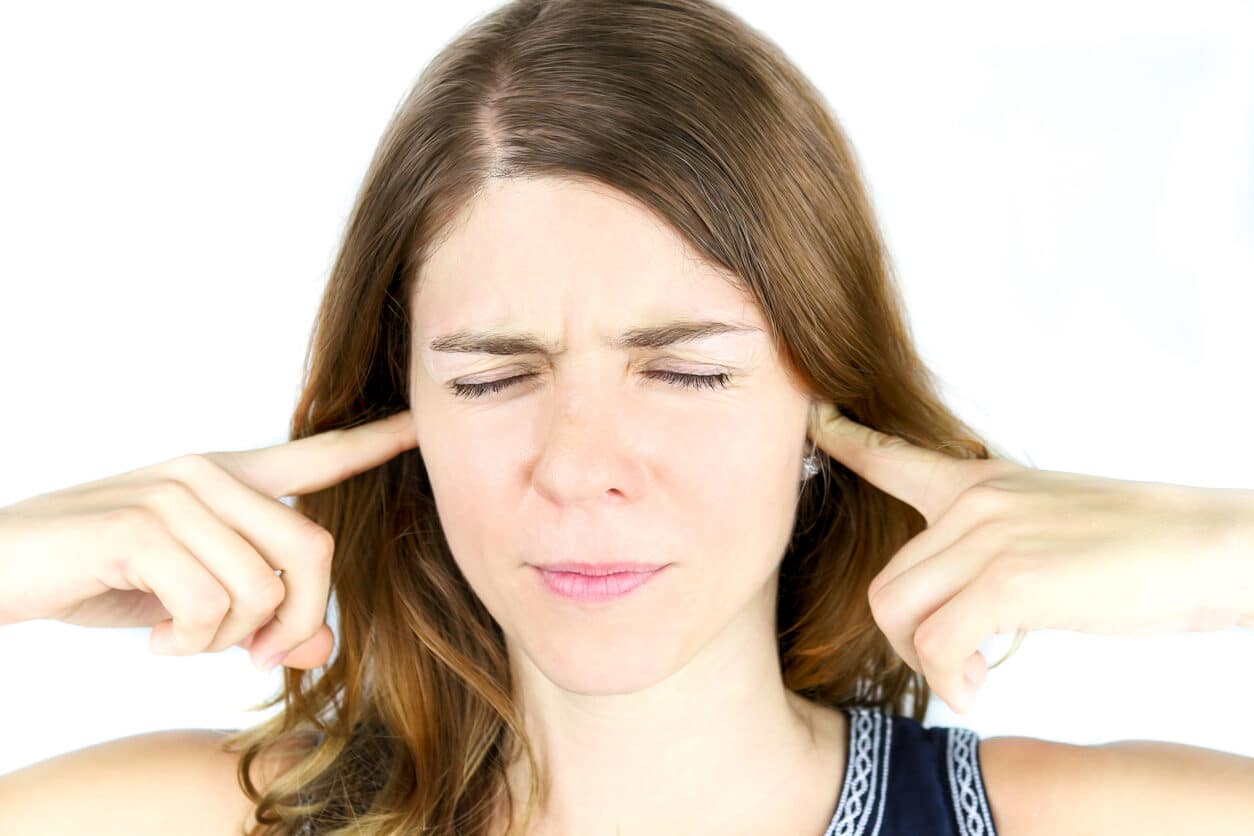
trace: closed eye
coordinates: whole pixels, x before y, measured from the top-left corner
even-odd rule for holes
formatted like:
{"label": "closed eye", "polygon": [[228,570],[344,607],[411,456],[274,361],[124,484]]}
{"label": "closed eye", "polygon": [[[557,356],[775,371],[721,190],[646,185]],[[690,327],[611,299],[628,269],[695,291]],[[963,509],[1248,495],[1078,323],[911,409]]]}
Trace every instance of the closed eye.
{"label": "closed eye", "polygon": [[[667,370],[653,370],[643,373],[648,377],[659,379],[676,386],[697,389],[716,389],[726,387],[731,375],[725,372],[711,375],[684,374]],[[469,384],[453,383],[449,386],[458,397],[473,398],[498,392],[519,381],[535,376],[531,373],[480,384]]]}

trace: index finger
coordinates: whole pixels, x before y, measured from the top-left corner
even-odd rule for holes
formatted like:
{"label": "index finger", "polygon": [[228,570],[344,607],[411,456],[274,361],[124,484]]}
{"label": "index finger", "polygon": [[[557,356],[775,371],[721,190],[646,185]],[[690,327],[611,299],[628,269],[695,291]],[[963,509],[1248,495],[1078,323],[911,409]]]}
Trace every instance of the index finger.
{"label": "index finger", "polygon": [[972,467],[976,461],[956,459],[939,452],[917,446],[899,437],[881,432],[856,422],[842,414],[832,403],[824,401],[819,406],[819,425],[814,434],[814,442],[829,455],[877,487],[917,508],[930,526],[965,489],[987,475]]}
{"label": "index finger", "polygon": [[276,498],[314,492],[339,483],[418,446],[411,410],[405,410],[387,417],[349,428],[330,430],[307,437],[264,448],[214,454],[234,476],[265,495]]}

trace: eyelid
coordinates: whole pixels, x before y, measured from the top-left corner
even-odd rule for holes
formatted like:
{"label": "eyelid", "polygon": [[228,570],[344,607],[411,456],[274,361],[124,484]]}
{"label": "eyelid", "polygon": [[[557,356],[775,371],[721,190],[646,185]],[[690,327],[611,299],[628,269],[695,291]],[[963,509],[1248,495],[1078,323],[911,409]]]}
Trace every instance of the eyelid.
{"label": "eyelid", "polygon": [[[662,381],[673,387],[683,389],[702,389],[712,391],[728,387],[732,375],[730,371],[723,369],[707,374],[677,371],[668,368],[644,370],[644,374],[652,379]],[[498,393],[537,376],[538,372],[532,371],[495,379],[470,383],[454,381],[446,386],[456,396],[467,400]]]}
{"label": "eyelid", "polygon": [[[687,374],[695,376],[716,376],[721,373],[731,373],[732,369],[724,365],[699,361],[677,360],[671,359],[664,368],[658,368],[646,369],[644,373],[668,371],[679,374]],[[531,377],[538,373],[537,369],[529,367],[523,367],[512,374],[504,377],[483,379],[474,379],[473,375],[468,378],[458,378],[448,383],[447,387],[462,386],[487,385],[504,381],[516,377]]]}

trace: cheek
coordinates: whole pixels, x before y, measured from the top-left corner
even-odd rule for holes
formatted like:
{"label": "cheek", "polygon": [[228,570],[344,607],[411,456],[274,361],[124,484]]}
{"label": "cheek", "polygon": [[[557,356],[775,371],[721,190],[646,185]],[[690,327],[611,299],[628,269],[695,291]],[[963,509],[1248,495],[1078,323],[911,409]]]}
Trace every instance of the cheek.
{"label": "cheek", "polygon": [[685,433],[681,443],[673,444],[670,480],[682,519],[677,521],[689,530],[694,547],[716,560],[722,555],[764,567],[781,555],[790,535],[800,483],[800,445],[793,441],[787,429],[791,424],[772,415],[748,412],[738,415],[736,420],[710,420],[695,432]]}
{"label": "cheek", "polygon": [[455,420],[432,419],[425,427],[429,441],[423,454],[441,527],[454,560],[470,585],[486,603],[500,597],[492,589],[506,580],[523,558],[519,548],[519,522],[516,512],[519,499],[519,465],[517,458],[523,439],[518,428],[505,428],[498,432],[488,431],[475,422],[463,418]]}
{"label": "cheek", "polygon": [[683,463],[688,472],[699,476],[699,481],[715,502],[730,502],[740,505],[767,492],[777,492],[789,458],[799,446],[789,439],[786,422],[778,420],[772,413],[741,410],[731,416],[730,411],[709,415],[706,420],[686,427],[672,436],[672,458]]}

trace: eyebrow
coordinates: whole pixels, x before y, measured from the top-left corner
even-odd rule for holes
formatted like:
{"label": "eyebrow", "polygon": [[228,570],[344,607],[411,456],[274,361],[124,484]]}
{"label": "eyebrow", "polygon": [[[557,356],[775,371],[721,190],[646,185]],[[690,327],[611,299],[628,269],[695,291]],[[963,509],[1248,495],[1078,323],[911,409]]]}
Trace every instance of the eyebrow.
{"label": "eyebrow", "polygon": [[[744,323],[731,323],[709,320],[675,320],[657,325],[630,329],[609,341],[610,347],[621,349],[658,349],[678,343],[698,340],[719,334],[761,332],[760,328]],[[532,333],[522,332],[480,331],[462,330],[432,339],[429,344],[431,350],[441,352],[481,353],[495,355],[560,354],[556,347]]]}

